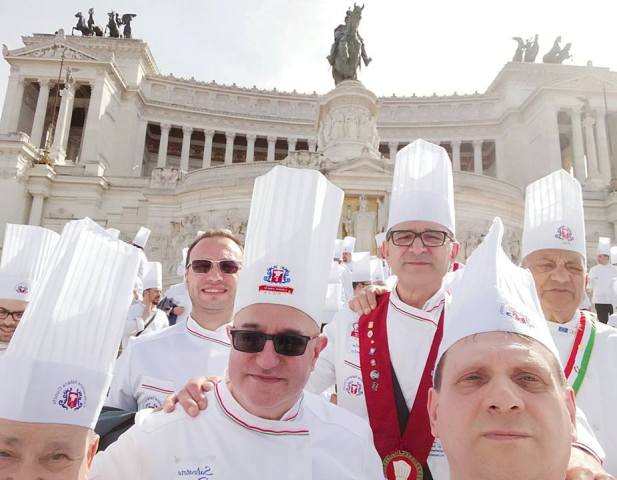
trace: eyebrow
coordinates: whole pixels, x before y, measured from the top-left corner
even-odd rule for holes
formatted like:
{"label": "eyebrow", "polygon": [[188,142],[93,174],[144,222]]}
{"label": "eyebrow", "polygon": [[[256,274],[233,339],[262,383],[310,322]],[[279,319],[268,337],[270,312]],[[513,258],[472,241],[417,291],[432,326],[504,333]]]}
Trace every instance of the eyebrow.
{"label": "eyebrow", "polygon": [[[276,333],[279,334],[294,334],[304,336],[310,336],[296,329],[289,328],[279,332]],[[246,329],[255,330],[259,330],[260,326],[258,324],[249,322],[247,323],[243,323],[243,324],[239,326],[239,328]]]}
{"label": "eyebrow", "polygon": [[0,442],[9,446],[13,446],[18,445],[23,442],[18,438],[16,437],[0,437]]}

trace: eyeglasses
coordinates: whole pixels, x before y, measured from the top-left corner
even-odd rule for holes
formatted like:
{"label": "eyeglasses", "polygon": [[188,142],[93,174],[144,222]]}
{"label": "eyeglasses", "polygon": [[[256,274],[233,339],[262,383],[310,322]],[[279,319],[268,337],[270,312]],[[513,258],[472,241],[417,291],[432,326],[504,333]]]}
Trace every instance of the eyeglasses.
{"label": "eyeglasses", "polygon": [[215,264],[217,265],[219,270],[223,273],[228,274],[234,274],[238,272],[241,267],[241,263],[237,261],[233,260],[224,260],[216,261],[208,259],[197,259],[189,263],[186,268],[192,268],[195,273],[205,274],[209,272]]}
{"label": "eyeglasses", "polygon": [[392,240],[393,245],[407,247],[412,245],[417,237],[419,237],[421,242],[424,247],[439,247],[445,244],[446,240],[452,240],[452,238],[447,232],[434,230],[426,230],[422,232],[416,232],[409,230],[392,230],[387,233],[387,240]]}
{"label": "eyeglasses", "polygon": [[10,315],[12,317],[14,321],[19,322],[23,316],[24,315],[24,311],[9,311],[5,309],[0,308],[0,319],[3,320],[7,319]]}
{"label": "eyeglasses", "polygon": [[232,344],[235,350],[247,353],[257,353],[263,351],[267,340],[272,340],[276,353],[286,356],[299,356],[303,355],[309,342],[318,336],[311,337],[297,334],[285,333],[272,335],[257,331],[251,330],[239,330],[233,329],[230,331],[232,338]]}

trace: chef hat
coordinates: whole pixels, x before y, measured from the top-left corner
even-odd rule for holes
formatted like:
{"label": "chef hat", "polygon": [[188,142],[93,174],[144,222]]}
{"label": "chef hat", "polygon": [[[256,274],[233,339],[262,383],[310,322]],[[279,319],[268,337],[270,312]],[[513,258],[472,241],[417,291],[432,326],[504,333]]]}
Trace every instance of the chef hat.
{"label": "chef hat", "polygon": [[[179,264],[177,266],[176,273],[179,277],[180,276],[184,275],[186,268],[186,260],[188,252],[188,247],[186,247],[182,249],[181,260]],[[200,237],[195,237],[198,238]]]}
{"label": "chef hat", "polygon": [[355,247],[356,239],[355,237],[347,236],[343,239],[342,248],[342,252],[345,253],[353,253]]}
{"label": "chef hat", "polygon": [[370,271],[371,269],[370,280],[372,282],[385,282],[386,277],[384,267],[382,260],[376,257],[371,257],[370,262]]}
{"label": "chef hat", "polygon": [[319,324],[324,310],[328,277],[332,262],[335,238],[339,223],[344,193],[316,170],[290,168],[282,166],[276,166],[266,174],[258,177],[255,181],[246,235],[246,248],[234,308],[235,313],[250,305],[264,303],[292,306],[304,312]]}
{"label": "chef hat", "polygon": [[610,263],[612,264],[616,264],[617,262],[617,246],[612,246],[610,249]]}
{"label": "chef hat", "polygon": [[147,242],[151,233],[151,230],[143,226],[141,226],[138,231],[133,240],[132,244],[142,248],[142,249],[145,248]]}
{"label": "chef hat", "polygon": [[93,428],[101,408],[110,383],[113,364],[117,354],[131,297],[131,291],[138,264],[138,255],[134,248],[114,238],[90,219],[69,222],[63,231],[54,254],[54,259],[42,278],[4,355],[0,360],[0,376],[5,394],[0,395],[0,418],[22,422],[67,424]]}
{"label": "chef hat", "polygon": [[56,232],[37,226],[7,224],[5,234],[0,265],[0,298],[13,300],[30,301],[33,292],[36,288],[38,281],[47,270],[53,258],[55,248],[60,237]]}
{"label": "chef hat", "polygon": [[113,237],[117,239],[121,238],[120,237],[120,233],[121,233],[118,229],[112,228],[107,228],[106,231]]}
{"label": "chef hat", "polygon": [[468,259],[463,275],[463,280],[452,286],[452,300],[445,317],[443,338],[439,351],[438,358],[442,357],[447,350],[461,339],[480,333],[495,332],[512,332],[524,335],[541,343],[559,360],[559,356],[546,322],[536,290],[534,280],[530,272],[513,264],[502,249],[503,225],[500,218],[496,218],[485,238]]}
{"label": "chef hat", "polygon": [[147,261],[144,271],[143,284],[143,290],[145,290],[153,288],[162,289],[162,266],[160,262],[153,262]]}
{"label": "chef hat", "polygon": [[604,237],[600,236],[599,239],[597,249],[597,255],[605,255],[610,256],[611,250],[611,239],[608,237]]}
{"label": "chef hat", "polygon": [[526,191],[524,225],[522,240],[522,258],[535,251],[545,249],[558,249],[574,251],[586,258],[585,226],[581,187],[579,182],[563,169],[560,169],[528,185]]}
{"label": "chef hat", "polygon": [[371,282],[371,260],[369,252],[357,252],[352,255],[351,272],[352,282]]}
{"label": "chef hat", "polygon": [[374,238],[376,243],[377,249],[380,249],[382,245],[386,238],[386,232],[379,232],[381,233],[377,233]]}
{"label": "chef hat", "polygon": [[343,245],[343,240],[341,239],[336,239],[335,242],[335,246],[334,250],[333,259],[339,259],[342,257]]}
{"label": "chef hat", "polygon": [[455,224],[453,182],[451,163],[448,154],[444,148],[421,139],[418,139],[397,152],[392,185],[388,224],[388,230],[400,223],[408,221],[429,221],[434,222],[448,229],[451,233],[455,235]]}

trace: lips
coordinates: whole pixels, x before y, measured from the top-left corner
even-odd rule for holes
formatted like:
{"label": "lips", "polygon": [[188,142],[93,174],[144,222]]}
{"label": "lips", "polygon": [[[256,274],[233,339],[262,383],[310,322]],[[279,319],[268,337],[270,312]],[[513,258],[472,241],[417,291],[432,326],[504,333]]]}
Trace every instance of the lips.
{"label": "lips", "polygon": [[525,440],[531,438],[531,436],[524,432],[504,430],[499,430],[495,431],[490,431],[483,434],[482,436],[487,439],[497,441],[516,441]]}
{"label": "lips", "polygon": [[258,382],[268,384],[274,384],[279,382],[283,380],[282,378],[272,376],[255,374],[248,374],[249,377]]}
{"label": "lips", "polygon": [[206,287],[201,289],[202,292],[208,294],[222,294],[227,292],[227,289],[223,287]]}

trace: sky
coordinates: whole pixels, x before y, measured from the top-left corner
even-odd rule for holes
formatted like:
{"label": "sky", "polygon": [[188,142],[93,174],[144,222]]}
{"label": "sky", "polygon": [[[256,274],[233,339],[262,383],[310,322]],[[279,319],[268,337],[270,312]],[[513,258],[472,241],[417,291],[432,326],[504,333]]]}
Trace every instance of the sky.
{"label": "sky", "polygon": [[[68,35],[76,22],[74,14],[94,6],[96,24],[106,24],[108,9],[113,8],[121,13],[135,13],[133,36],[147,42],[162,73],[200,80],[251,87],[308,93],[329,91],[334,85],[326,59],[333,39],[333,30],[343,19],[351,0],[147,0],[80,1],[72,0],[0,0],[0,42],[12,49],[22,47],[21,36],[33,33],[51,33],[62,27]],[[511,60],[516,46],[512,36],[527,38],[537,33],[540,37],[540,59],[550,48],[556,36],[561,35],[564,43],[572,42],[573,59],[567,62],[583,66],[588,62],[617,71],[617,3],[613,0],[560,1],[536,0],[501,1],[493,0],[366,0],[360,30],[373,63],[358,74],[365,86],[381,96],[400,96],[484,92],[507,61]],[[9,71],[8,64],[0,58],[0,102],[4,99]]]}

